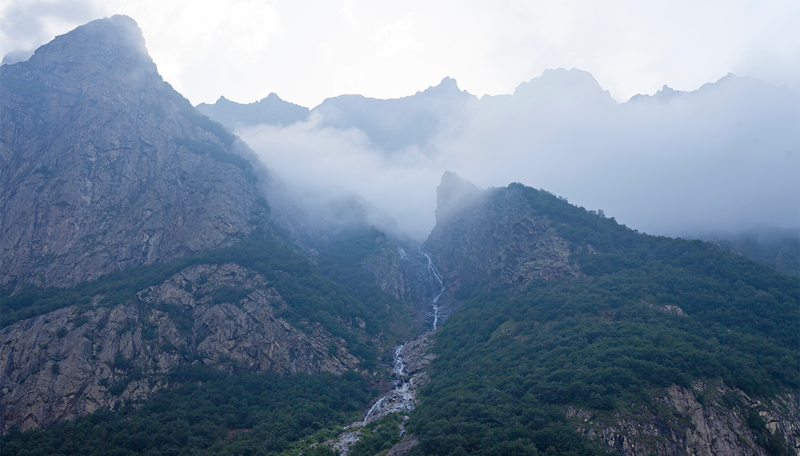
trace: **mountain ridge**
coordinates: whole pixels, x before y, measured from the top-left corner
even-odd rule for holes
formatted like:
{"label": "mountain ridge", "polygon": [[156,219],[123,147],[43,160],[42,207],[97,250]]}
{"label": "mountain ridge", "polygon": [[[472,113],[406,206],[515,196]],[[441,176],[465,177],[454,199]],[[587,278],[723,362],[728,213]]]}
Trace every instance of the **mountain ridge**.
{"label": "mountain ridge", "polygon": [[[453,172],[444,172],[436,192],[436,224],[422,246],[395,230],[372,227],[368,204],[356,197],[323,195],[316,205],[298,202],[234,135],[202,115],[158,76],[141,49],[143,38],[131,19],[119,16],[95,22],[59,38],[24,63],[0,66],[0,285],[2,328],[0,332],[0,421],[4,454],[140,453],[197,454],[280,452],[330,456],[332,448],[349,448],[351,455],[563,454],[640,456],[648,454],[691,456],[800,454],[800,291],[795,280],[710,243],[653,236],[630,229],[600,211],[589,211],[551,193],[518,183],[482,189]],[[464,106],[481,103],[446,77],[437,87],[379,106],[397,115],[417,111],[419,118],[457,112],[448,96]],[[421,147],[435,128],[406,139],[397,134],[417,128],[412,121],[393,126],[366,119],[391,144]],[[602,105],[609,102],[589,73],[563,69],[532,83],[533,98],[550,77],[591,89]],[[349,111],[368,118],[363,98],[356,98]],[[569,102],[560,114],[573,116]]]}

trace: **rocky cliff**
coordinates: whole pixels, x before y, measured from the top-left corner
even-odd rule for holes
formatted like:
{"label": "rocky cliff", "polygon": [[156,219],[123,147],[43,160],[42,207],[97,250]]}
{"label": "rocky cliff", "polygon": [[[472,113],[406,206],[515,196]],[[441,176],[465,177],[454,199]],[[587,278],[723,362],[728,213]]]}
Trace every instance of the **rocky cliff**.
{"label": "rocky cliff", "polygon": [[256,181],[248,162],[235,153],[241,144],[221,127],[200,114],[158,74],[136,22],[123,15],[87,23],[39,48],[28,61],[0,67],[0,287],[27,283],[43,286],[69,286],[119,268],[169,260],[233,242],[235,236],[250,232],[249,220],[263,216],[263,205],[257,206]]}
{"label": "rocky cliff", "polygon": [[104,407],[114,409],[134,399],[140,399],[174,383],[172,375],[179,366],[204,365],[233,372],[239,369],[296,373],[340,372],[358,367],[359,361],[346,350],[344,340],[332,336],[318,324],[311,324],[302,331],[274,315],[274,310],[286,305],[281,296],[258,274],[234,264],[192,266],[182,271],[161,284],[139,291],[136,302],[102,305],[99,295],[92,309],[68,307],[6,327],[0,333],[0,428],[4,431],[15,424],[24,429],[44,427],[57,421],[82,416]]}
{"label": "rocky cliff", "polygon": [[626,413],[607,413],[570,407],[566,408],[566,415],[582,433],[600,442],[607,451],[613,451],[622,456],[645,456],[650,454],[684,456],[726,456],[743,455],[764,456],[770,454],[800,455],[800,393],[788,393],[767,401],[760,401],[749,397],[741,391],[726,387],[719,381],[696,381],[691,389],[674,385],[656,394],[651,404],[632,404]]}
{"label": "rocky cliff", "polygon": [[544,216],[536,215],[521,188],[513,186],[480,190],[470,182],[462,179],[456,173],[446,172],[437,191],[436,225],[422,248],[429,253],[444,276],[448,287],[454,292],[465,285],[477,285],[521,291],[534,279],[547,280],[564,276],[579,277],[583,276],[576,264],[570,263],[568,243],[558,235],[548,219]]}

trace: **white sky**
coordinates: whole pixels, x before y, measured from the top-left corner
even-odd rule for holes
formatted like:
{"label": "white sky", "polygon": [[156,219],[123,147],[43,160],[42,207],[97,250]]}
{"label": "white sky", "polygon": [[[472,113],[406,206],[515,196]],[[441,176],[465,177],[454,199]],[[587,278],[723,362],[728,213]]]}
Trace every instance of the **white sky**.
{"label": "white sky", "polygon": [[17,49],[32,49],[88,21],[118,13],[131,15],[143,30],[149,50],[165,79],[194,103],[213,102],[221,95],[238,102],[253,102],[275,92],[286,100],[312,108],[328,97],[352,92],[379,98],[405,97],[437,83],[445,76],[456,78],[461,88],[477,95],[511,93],[519,83],[539,76],[545,68],[574,67],[589,71],[618,102],[638,93],[653,93],[665,84],[680,90],[693,90],[730,72],[800,89],[800,4],[797,0],[723,1],[678,0],[674,1],[425,1],[383,2],[354,0],[334,1],[270,1],[248,0],[210,1],[146,0],[0,0],[0,56]]}

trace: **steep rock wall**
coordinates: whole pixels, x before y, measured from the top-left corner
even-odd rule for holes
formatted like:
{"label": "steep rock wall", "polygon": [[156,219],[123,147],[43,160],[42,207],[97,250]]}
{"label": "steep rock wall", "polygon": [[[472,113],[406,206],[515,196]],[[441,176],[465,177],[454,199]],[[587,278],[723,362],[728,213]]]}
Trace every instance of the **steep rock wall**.
{"label": "steep rock wall", "polygon": [[582,277],[578,266],[569,262],[569,248],[567,242],[559,237],[547,218],[535,215],[520,189],[514,187],[480,190],[471,183],[460,178],[454,173],[448,172],[443,175],[437,194],[436,225],[422,248],[429,253],[446,279],[448,287],[454,291],[466,284],[481,284],[485,286],[516,290],[522,290],[534,279],[551,279],[564,276]]}
{"label": "steep rock wall", "polygon": [[234,152],[238,146],[232,135],[194,110],[190,103],[163,81],[145,48],[144,39],[135,21],[122,15],[87,23],[39,48],[28,61],[0,67],[0,287],[29,283],[41,286],[70,286],[120,268],[169,260],[231,243],[236,235],[249,233],[249,220],[265,215],[255,204],[258,194],[250,164]]}
{"label": "steep rock wall", "polygon": [[[235,264],[195,266],[180,272],[162,284],[139,292],[138,302],[96,307],[85,311],[75,307],[68,307],[6,327],[0,333],[0,430],[5,431],[15,423],[23,429],[45,427],[59,420],[76,418],[103,407],[114,409],[133,399],[141,399],[170,384],[170,373],[177,367],[194,363],[208,365],[231,372],[236,369],[290,373],[340,372],[358,367],[359,361],[348,352],[343,340],[332,336],[318,324],[301,331],[275,315],[273,309],[286,305],[275,289],[266,287],[266,279]],[[231,302],[219,298],[219,291],[232,288],[243,291],[241,298]]]}
{"label": "steep rock wall", "polygon": [[[695,382],[692,389],[674,385],[655,396],[652,404],[630,404],[628,411],[611,414],[568,407],[565,413],[582,433],[600,442],[607,451],[614,451],[621,456],[646,456],[651,454],[677,456],[732,456],[736,455],[761,456],[776,454],[800,454],[800,393],[789,392],[767,401],[754,400],[738,390],[727,388],[718,381]],[[757,428],[761,425],[765,426],[760,436]]]}

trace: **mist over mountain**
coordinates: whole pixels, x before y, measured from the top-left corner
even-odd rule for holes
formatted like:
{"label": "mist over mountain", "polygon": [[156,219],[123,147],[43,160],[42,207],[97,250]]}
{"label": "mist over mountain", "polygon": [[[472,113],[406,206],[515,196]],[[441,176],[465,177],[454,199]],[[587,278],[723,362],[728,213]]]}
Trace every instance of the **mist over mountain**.
{"label": "mist over mountain", "polygon": [[329,99],[312,110],[308,119],[288,126],[266,125],[236,131],[274,169],[296,184],[356,193],[393,214],[403,229],[421,241],[433,225],[434,200],[431,195],[442,172],[452,169],[485,188],[516,181],[548,189],[585,208],[601,209],[631,227],[654,234],[690,237],[713,230],[737,231],[760,226],[800,227],[800,93],[731,74],[688,93],[665,88],[653,95],[636,96],[624,103],[616,103],[587,71],[555,69],[520,85],[512,95],[484,96],[480,100],[458,89],[454,80],[447,78],[439,85],[402,99],[379,100],[349,95]]}
{"label": "mist over mountain", "polygon": [[[668,227],[663,218],[681,214],[682,186],[696,192],[695,174],[729,192],[720,176],[769,171],[774,188],[755,178],[743,192],[766,188],[776,203],[764,212],[786,209],[773,193],[797,182],[779,171],[768,152],[789,144],[793,115],[782,89],[732,75],[689,94],[665,90],[618,105],[585,71],[550,70],[509,95],[476,99],[447,78],[437,86],[396,101],[339,96],[310,111],[272,96],[249,106],[222,99],[206,108],[231,116],[226,124],[268,123],[242,129],[258,152],[196,109],[160,76],[134,19],[119,15],[87,23],[39,48],[29,60],[0,66],[0,445],[3,455],[58,454],[287,454],[359,456],[484,455],[756,456],[800,454],[800,282],[780,272],[800,256],[796,230],[754,230],[751,235],[706,242],[655,236],[629,228],[603,212],[582,208],[547,190],[514,183],[486,188],[479,180],[533,175],[599,199],[615,188],[626,190],[614,204],[643,201],[664,212],[650,221]],[[724,199],[719,192],[694,193],[695,206]],[[478,177],[475,183],[439,168],[452,166]],[[426,241],[424,219],[436,217]],[[435,192],[424,194],[429,181],[439,182]],[[435,210],[428,211],[424,198],[435,198]]]}
{"label": "mist over mountain", "polygon": [[286,126],[296,122],[306,120],[309,114],[309,109],[283,100],[276,93],[270,93],[266,98],[249,104],[242,104],[231,101],[222,96],[213,104],[200,103],[196,108],[211,118],[218,121],[231,130],[265,124],[269,125]]}

